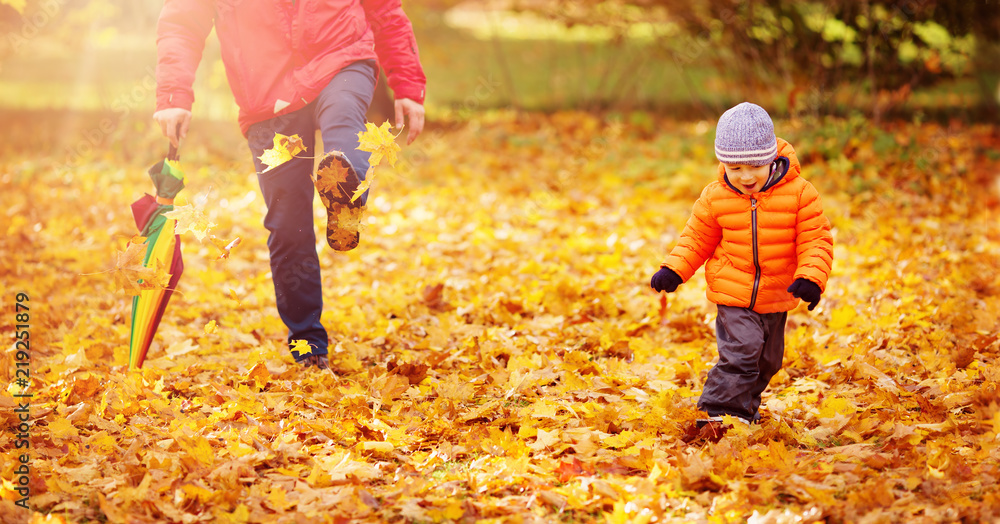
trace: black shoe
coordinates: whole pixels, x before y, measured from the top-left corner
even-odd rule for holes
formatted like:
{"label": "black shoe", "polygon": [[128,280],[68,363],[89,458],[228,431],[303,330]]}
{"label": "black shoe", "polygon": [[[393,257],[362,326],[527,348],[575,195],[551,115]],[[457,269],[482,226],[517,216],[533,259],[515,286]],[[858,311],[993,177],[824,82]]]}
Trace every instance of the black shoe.
{"label": "black shoe", "polygon": [[324,156],[320,162],[313,182],[327,211],[327,240],[331,248],[340,251],[348,251],[357,247],[360,240],[360,228],[365,198],[360,197],[352,202],[351,200],[361,181],[351,163],[341,151],[334,151]]}

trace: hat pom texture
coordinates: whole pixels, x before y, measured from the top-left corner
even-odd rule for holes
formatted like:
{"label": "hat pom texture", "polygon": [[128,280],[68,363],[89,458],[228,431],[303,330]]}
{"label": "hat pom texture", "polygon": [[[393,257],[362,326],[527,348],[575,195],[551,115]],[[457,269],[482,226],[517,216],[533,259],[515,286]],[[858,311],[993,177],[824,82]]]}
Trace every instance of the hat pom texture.
{"label": "hat pom texture", "polygon": [[717,126],[715,142],[716,155],[719,161],[728,164],[737,164],[755,166],[763,166],[772,163],[777,156],[777,143],[772,121],[766,110],[755,104],[744,102],[726,111],[720,118]]}

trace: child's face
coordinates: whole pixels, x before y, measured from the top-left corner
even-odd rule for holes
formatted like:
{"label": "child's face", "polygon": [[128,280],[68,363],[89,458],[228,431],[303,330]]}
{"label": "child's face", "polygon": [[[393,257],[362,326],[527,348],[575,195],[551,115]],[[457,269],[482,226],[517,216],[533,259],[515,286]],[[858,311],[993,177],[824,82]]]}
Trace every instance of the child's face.
{"label": "child's face", "polygon": [[769,176],[771,167],[770,165],[758,166],[753,166],[737,164],[724,164],[725,170],[729,181],[739,190],[743,193],[748,195],[759,191],[763,188]]}

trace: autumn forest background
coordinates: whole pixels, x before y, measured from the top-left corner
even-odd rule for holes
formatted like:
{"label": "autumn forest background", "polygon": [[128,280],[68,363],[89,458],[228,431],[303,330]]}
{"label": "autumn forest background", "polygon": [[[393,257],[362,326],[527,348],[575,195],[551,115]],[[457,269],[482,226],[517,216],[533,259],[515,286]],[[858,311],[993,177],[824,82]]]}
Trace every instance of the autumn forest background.
{"label": "autumn forest background", "polygon": [[[1000,511],[1000,131],[1000,5],[995,1],[809,1],[406,1],[428,80],[428,128],[393,167],[380,165],[358,249],[344,254],[319,245],[333,373],[301,370],[292,362],[276,312],[262,218],[265,211],[248,149],[241,136],[213,34],[198,73],[193,127],[180,152],[188,183],[177,204],[192,205],[215,223],[206,239],[182,235],[185,271],[142,370],[127,368],[131,299],[115,287],[116,258],[137,231],[128,206],[152,187],[145,169],[163,157],[167,144],[153,124],[156,1],[0,0],[0,298],[0,370],[6,393],[0,397],[0,521],[97,523],[298,522],[996,522]],[[714,128],[721,111],[746,99],[766,107],[803,162],[803,175],[819,189],[835,238],[834,272],[819,308],[789,313],[784,367],[765,393],[762,424],[716,436],[697,431],[695,401],[715,356],[714,307],[705,300],[702,271],[671,296],[657,296],[647,283],[680,232],[701,189],[715,177]],[[384,91],[368,115],[374,124],[386,120]],[[30,359],[19,358],[15,337],[30,332]],[[219,247],[241,239],[224,258]]]}

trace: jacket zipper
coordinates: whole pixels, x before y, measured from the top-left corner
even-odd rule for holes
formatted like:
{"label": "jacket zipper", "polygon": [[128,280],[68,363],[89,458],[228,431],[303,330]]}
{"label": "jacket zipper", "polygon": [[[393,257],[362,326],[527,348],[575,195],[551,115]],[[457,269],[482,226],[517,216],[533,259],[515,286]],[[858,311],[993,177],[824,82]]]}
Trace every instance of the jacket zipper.
{"label": "jacket zipper", "polygon": [[753,261],[755,269],[755,274],[750,303],[748,309],[754,308],[758,292],[761,275],[761,270],[759,260],[758,242],[757,233],[757,215],[756,217],[757,200],[751,197],[751,216],[752,238],[752,243]]}

